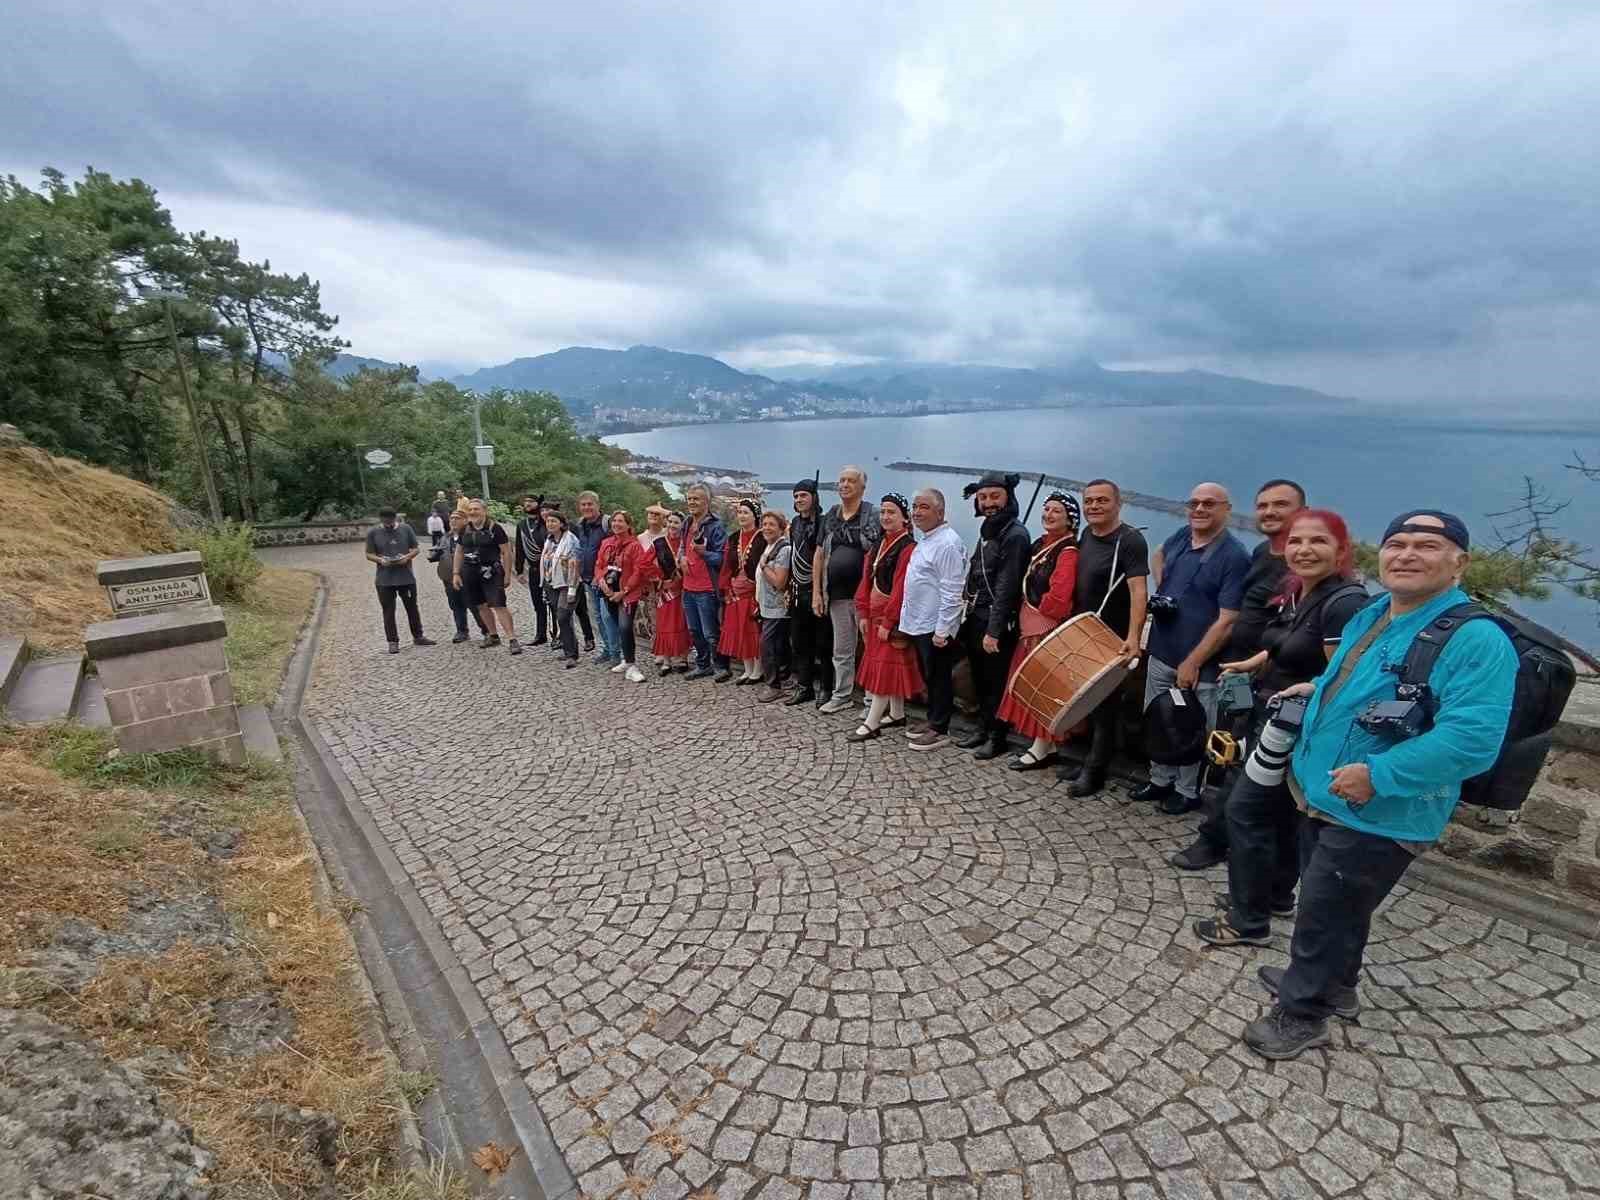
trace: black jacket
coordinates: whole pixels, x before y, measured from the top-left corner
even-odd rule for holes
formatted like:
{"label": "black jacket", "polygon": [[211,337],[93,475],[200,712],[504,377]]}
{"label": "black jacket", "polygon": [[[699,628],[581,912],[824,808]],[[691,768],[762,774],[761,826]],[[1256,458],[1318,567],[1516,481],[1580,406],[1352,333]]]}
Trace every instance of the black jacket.
{"label": "black jacket", "polygon": [[540,556],[549,533],[541,516],[532,517],[524,516],[519,521],[516,528],[515,571],[520,574],[527,570],[537,576],[540,570]]}
{"label": "black jacket", "polygon": [[1016,623],[1020,607],[1023,580],[1031,550],[1031,539],[1025,527],[1018,521],[1014,498],[1007,509],[984,521],[984,532],[970,562],[966,590],[970,600],[970,618],[982,622],[988,635],[1000,640]]}

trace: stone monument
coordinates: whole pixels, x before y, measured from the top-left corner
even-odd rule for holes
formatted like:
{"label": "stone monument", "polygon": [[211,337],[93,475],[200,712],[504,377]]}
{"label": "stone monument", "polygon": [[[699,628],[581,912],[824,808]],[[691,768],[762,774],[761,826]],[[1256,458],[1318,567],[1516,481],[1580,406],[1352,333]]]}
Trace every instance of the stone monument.
{"label": "stone monument", "polygon": [[192,605],[210,606],[211,598],[200,554],[194,550],[172,554],[102,561],[97,564],[97,581],[105,587],[114,617],[119,619],[144,616]]}

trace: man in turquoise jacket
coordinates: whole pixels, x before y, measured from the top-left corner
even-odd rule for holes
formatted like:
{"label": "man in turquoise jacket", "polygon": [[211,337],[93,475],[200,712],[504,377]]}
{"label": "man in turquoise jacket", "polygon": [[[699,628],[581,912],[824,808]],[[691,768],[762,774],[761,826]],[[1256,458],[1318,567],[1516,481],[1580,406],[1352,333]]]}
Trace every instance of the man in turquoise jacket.
{"label": "man in turquoise jacket", "polygon": [[1373,914],[1417,856],[1439,839],[1460,796],[1461,782],[1490,768],[1500,752],[1510,712],[1518,660],[1509,639],[1492,620],[1471,620],[1452,633],[1427,680],[1435,709],[1432,725],[1416,736],[1397,741],[1364,729],[1356,720],[1374,701],[1394,701],[1399,667],[1417,634],[1446,610],[1469,599],[1459,584],[1468,559],[1469,533],[1460,518],[1435,510],[1419,510],[1397,517],[1386,530],[1378,555],[1384,595],[1352,617],[1326,670],[1316,681],[1287,689],[1282,696],[1311,696],[1288,774],[1291,792],[1306,816],[1300,837],[1301,891],[1288,969],[1262,967],[1259,975],[1278,1001],[1267,1015],[1245,1028],[1244,1041],[1267,1058],[1286,1059],[1328,1042],[1328,1016],[1354,1017],[1360,1010],[1356,989]]}

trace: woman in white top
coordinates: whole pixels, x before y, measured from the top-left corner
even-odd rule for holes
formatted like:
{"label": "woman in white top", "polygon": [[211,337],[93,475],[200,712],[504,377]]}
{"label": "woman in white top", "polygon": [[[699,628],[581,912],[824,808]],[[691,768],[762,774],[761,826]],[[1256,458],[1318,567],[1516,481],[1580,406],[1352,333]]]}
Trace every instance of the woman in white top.
{"label": "woman in white top", "polygon": [[576,667],[578,659],[577,640],[573,625],[580,582],[579,547],[576,536],[570,531],[567,517],[558,510],[546,507],[544,515],[548,536],[541,554],[541,579],[545,587],[548,604],[556,614],[557,636],[554,640],[566,660],[564,666],[568,669]]}

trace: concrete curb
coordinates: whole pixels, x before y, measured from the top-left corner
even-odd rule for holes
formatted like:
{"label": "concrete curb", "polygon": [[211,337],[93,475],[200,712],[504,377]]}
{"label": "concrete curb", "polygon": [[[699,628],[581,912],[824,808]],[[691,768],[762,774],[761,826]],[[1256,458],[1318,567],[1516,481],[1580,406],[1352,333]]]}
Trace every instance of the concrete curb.
{"label": "concrete curb", "polygon": [[1403,883],[1443,898],[1460,901],[1485,914],[1519,924],[1533,931],[1553,935],[1591,950],[1600,942],[1600,912],[1562,897],[1551,895],[1510,879],[1462,866],[1433,853],[1414,862]]}
{"label": "concrete curb", "polygon": [[[300,711],[326,612],[326,580],[321,581],[311,623],[287,674],[278,714],[296,733],[329,812],[305,814],[322,850],[336,864],[345,892],[368,906],[355,922],[362,958],[392,1020],[398,1019],[405,1041],[418,1049],[431,1045],[442,1075],[460,1073],[464,1101],[477,1107],[473,1113],[434,1113],[443,1147],[464,1163],[467,1149],[456,1122],[504,1127],[522,1150],[496,1189],[498,1194],[570,1200],[579,1190],[495,1021],[407,874],[315,726]],[[424,1003],[429,988],[439,992],[432,1007]],[[480,1075],[484,1086],[473,1086],[472,1074]]]}

